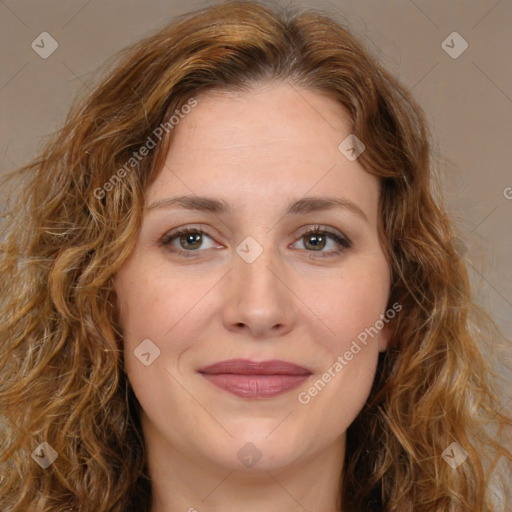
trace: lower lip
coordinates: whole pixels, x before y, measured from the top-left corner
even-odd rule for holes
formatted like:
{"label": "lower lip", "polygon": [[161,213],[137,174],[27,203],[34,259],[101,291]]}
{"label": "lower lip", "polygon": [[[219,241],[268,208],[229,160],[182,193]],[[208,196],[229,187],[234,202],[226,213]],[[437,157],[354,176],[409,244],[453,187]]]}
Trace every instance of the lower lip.
{"label": "lower lip", "polygon": [[311,376],[309,375],[251,375],[229,374],[201,374],[208,380],[216,386],[237,396],[245,398],[269,398],[279,395],[296,388]]}

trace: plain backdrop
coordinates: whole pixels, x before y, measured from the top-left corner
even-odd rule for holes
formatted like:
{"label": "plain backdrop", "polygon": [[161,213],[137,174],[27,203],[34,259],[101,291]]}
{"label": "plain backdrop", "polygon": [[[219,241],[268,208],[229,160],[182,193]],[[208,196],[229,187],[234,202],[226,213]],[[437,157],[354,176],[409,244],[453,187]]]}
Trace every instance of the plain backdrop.
{"label": "plain backdrop", "polygon": [[[380,60],[413,94],[426,111],[440,152],[448,205],[457,222],[457,244],[470,269],[475,298],[486,307],[508,338],[512,340],[512,174],[511,170],[512,152],[512,49],[510,35],[512,4],[511,0],[344,0],[340,1],[302,0],[294,5],[324,9],[350,27]],[[119,50],[158,29],[175,15],[216,3],[212,0],[49,0],[44,2],[23,0],[0,0],[0,172],[4,173],[28,162],[42,146],[45,137],[60,127],[73,98],[82,88],[91,88],[91,80],[99,76],[107,59]],[[59,47],[49,56],[43,59],[31,44],[39,41],[43,32],[49,33]]]}

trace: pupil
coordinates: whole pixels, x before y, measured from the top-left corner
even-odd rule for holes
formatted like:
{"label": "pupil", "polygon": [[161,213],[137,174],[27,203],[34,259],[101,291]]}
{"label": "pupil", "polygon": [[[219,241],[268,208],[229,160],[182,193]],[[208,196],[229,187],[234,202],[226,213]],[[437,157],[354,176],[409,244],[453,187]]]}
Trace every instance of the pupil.
{"label": "pupil", "polygon": [[311,244],[313,248],[318,249],[318,248],[323,249],[325,245],[325,240],[323,236],[319,235],[310,235],[306,238],[308,238],[308,243],[310,242],[309,241],[313,240],[313,243]]}
{"label": "pupil", "polygon": [[[201,235],[198,233],[195,234],[191,233],[187,233],[187,234],[181,236],[181,243],[186,247],[191,248],[198,248],[201,244]],[[192,245],[195,247],[189,247],[189,241],[191,246]]]}

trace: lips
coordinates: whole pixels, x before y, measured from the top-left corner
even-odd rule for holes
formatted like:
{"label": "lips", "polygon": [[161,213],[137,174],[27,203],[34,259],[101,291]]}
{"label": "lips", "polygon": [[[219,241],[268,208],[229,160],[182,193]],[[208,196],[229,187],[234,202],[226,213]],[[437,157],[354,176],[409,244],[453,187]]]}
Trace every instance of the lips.
{"label": "lips", "polygon": [[199,370],[200,373],[215,375],[222,374],[257,375],[310,375],[312,372],[305,368],[285,361],[276,360],[257,362],[244,359],[234,359],[213,364]]}
{"label": "lips", "polygon": [[224,361],[202,368],[198,372],[211,383],[221,389],[237,396],[245,398],[269,398],[282,394],[299,386],[312,375],[311,371],[301,366],[281,360],[275,360],[258,362],[244,359],[233,359],[235,360]]}

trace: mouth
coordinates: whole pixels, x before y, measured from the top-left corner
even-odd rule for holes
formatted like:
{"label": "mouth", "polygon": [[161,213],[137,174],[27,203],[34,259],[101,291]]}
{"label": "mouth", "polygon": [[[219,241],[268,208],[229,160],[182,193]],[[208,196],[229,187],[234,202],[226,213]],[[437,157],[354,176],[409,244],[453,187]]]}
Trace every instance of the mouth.
{"label": "mouth", "polygon": [[198,372],[213,385],[236,396],[249,399],[270,398],[291,391],[299,386],[313,374],[310,370],[301,366],[281,360],[275,360],[258,362],[244,359],[234,359],[232,360],[224,361],[202,368]]}

